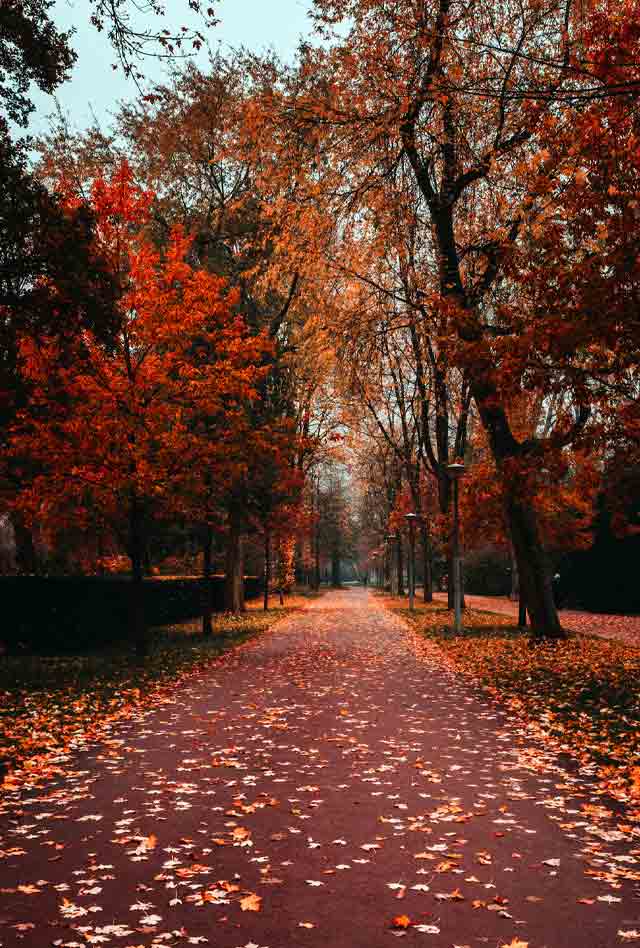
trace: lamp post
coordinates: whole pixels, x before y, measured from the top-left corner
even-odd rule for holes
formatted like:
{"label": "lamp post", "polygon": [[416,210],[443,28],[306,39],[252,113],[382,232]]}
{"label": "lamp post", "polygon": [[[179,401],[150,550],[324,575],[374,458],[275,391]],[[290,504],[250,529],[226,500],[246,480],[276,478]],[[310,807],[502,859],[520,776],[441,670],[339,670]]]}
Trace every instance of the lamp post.
{"label": "lamp post", "polygon": [[454,508],[453,533],[453,557],[454,607],[454,627],[456,634],[460,634],[462,630],[462,583],[459,530],[459,482],[465,473],[465,466],[461,463],[455,463],[447,465],[447,472],[449,479],[453,482]]}
{"label": "lamp post", "polygon": [[404,516],[409,528],[409,550],[408,573],[409,610],[413,611],[415,607],[415,524],[420,518],[414,513],[408,513]]}

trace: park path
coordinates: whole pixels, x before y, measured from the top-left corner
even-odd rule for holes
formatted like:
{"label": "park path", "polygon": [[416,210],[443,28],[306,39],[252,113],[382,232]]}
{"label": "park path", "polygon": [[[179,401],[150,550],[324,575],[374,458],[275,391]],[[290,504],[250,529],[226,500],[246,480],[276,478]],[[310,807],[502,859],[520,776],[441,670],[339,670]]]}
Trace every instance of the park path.
{"label": "park path", "polygon": [[[601,614],[567,609],[561,609],[559,613],[561,623],[565,628],[575,632],[616,640],[635,647],[640,647],[640,615]],[[471,608],[488,611],[515,618],[518,616],[518,604],[505,597],[465,594],[465,600]],[[446,603],[447,599],[446,593],[434,593],[434,598],[437,602]]]}
{"label": "park path", "polygon": [[[325,594],[304,613],[283,621],[271,633],[237,648],[165,695],[153,710],[113,727],[100,744],[64,759],[65,776],[41,788],[25,788],[6,797],[0,814],[0,942],[1,948],[100,945],[145,948],[204,944],[222,948],[383,948],[401,937],[405,945],[561,948],[618,946],[640,937],[640,834],[637,822],[599,794],[586,771],[562,762],[449,668],[436,647],[421,640],[362,589]],[[408,928],[391,926],[396,915],[414,923]]]}

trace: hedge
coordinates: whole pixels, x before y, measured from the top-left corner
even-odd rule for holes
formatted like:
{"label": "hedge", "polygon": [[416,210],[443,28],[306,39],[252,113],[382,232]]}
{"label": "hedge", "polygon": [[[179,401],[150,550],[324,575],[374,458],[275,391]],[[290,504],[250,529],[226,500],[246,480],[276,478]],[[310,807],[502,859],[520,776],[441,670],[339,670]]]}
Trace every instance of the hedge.
{"label": "hedge", "polygon": [[[125,640],[129,634],[129,611],[131,592],[131,579],[125,576],[101,577],[60,577],[0,576],[0,595],[2,626],[0,641],[8,651],[32,651],[44,654],[54,654],[101,647]],[[197,578],[171,579],[149,578],[144,581],[145,616],[149,625],[158,626],[189,620],[200,615],[204,594],[204,580]],[[214,611],[223,611],[224,577],[217,576],[212,579]],[[246,577],[245,582],[246,598],[256,598],[260,593],[263,584],[258,577]]]}

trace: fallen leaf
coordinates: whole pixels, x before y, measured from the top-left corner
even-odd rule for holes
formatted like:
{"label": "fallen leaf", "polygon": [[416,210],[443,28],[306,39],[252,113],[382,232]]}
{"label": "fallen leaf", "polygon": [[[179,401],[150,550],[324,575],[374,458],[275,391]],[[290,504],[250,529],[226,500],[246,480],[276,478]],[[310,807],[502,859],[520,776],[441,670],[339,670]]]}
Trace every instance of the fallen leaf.
{"label": "fallen leaf", "polygon": [[254,893],[251,893],[240,900],[241,911],[251,911],[256,912],[260,911],[262,898]]}

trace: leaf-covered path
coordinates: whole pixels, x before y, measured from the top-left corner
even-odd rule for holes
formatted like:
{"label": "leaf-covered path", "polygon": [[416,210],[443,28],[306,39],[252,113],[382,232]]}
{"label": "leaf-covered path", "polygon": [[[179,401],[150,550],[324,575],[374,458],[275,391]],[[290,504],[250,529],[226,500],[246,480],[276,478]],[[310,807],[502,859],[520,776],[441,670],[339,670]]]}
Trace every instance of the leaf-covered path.
{"label": "leaf-covered path", "polygon": [[190,679],[151,710],[115,727],[105,742],[66,760],[64,779],[5,797],[0,818],[0,945],[40,948],[51,945],[169,946],[355,948],[391,945],[400,937],[406,945],[461,946],[527,944],[532,948],[621,945],[640,937],[640,832],[632,814],[617,811],[571,762],[563,763],[452,672],[434,647],[418,638],[363,590],[330,593],[261,639],[245,644]]}

